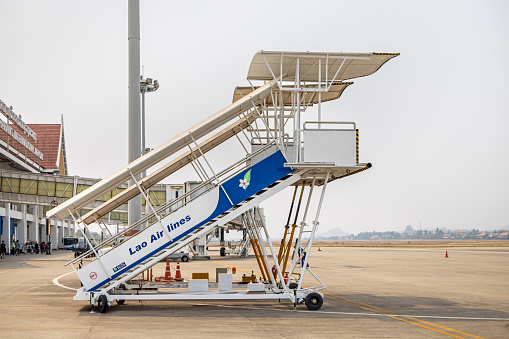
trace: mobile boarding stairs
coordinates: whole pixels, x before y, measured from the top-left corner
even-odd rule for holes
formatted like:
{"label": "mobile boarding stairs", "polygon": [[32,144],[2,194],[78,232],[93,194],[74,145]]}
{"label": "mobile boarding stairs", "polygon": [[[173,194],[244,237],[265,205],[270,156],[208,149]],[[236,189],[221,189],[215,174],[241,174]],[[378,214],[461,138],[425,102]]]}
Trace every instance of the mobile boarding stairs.
{"label": "mobile boarding stairs", "polygon": [[[232,104],[148,153],[47,213],[48,217],[62,218],[73,215],[92,249],[69,262],[83,285],[77,292],[74,300],[89,300],[92,306],[97,302],[102,313],[116,300],[120,305],[126,300],[287,300],[295,304],[304,302],[309,309],[320,309],[324,295],[318,291],[326,287],[310,270],[308,262],[326,188],[329,182],[363,171],[371,167],[370,163],[359,163],[358,131],[354,122],[321,121],[321,107],[323,102],[337,99],[352,82],[344,81],[374,73],[386,62],[399,54],[375,53],[304,53],[259,51],[253,58],[248,73],[249,87],[236,87]],[[242,286],[233,282],[231,274],[220,274],[217,285],[192,280],[177,284],[150,285],[150,290],[128,289],[131,281],[168,256],[240,216],[247,233],[259,268],[259,279]],[[93,223],[103,226],[101,217],[140,194],[147,200],[151,211],[123,231],[98,244],[92,236],[88,226]],[[285,232],[277,254],[258,204],[290,186],[295,187]],[[187,166],[194,168],[202,183],[177,199],[155,204],[150,197],[149,187]],[[221,170],[215,170],[204,154],[235,137],[245,151],[232,164]],[[97,199],[129,180],[136,183],[88,213],[79,212],[87,203]],[[303,287],[306,271],[319,281],[320,286]],[[141,180],[137,175],[163,161],[168,162]],[[314,105],[318,118],[311,121],[304,119],[306,111]],[[310,204],[315,188],[322,186],[317,203]],[[311,206],[316,207],[310,224]],[[92,260],[83,260],[92,254],[96,256]],[[308,236],[307,244],[302,241],[303,236]],[[303,199],[305,189],[308,197]],[[257,87],[253,82],[262,82]]]}

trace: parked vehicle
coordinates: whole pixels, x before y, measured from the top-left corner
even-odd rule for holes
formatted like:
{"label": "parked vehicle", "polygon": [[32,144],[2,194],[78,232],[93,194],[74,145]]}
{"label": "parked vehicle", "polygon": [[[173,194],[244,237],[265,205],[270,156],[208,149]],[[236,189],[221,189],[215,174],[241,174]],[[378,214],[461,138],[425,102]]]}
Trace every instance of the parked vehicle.
{"label": "parked vehicle", "polygon": [[180,261],[184,262],[188,262],[190,258],[189,253],[189,251],[181,251],[173,253],[166,258],[166,259]]}
{"label": "parked vehicle", "polygon": [[74,250],[75,248],[82,247],[86,247],[86,242],[84,237],[65,237],[63,238],[62,239],[62,245],[64,249],[69,250]]}

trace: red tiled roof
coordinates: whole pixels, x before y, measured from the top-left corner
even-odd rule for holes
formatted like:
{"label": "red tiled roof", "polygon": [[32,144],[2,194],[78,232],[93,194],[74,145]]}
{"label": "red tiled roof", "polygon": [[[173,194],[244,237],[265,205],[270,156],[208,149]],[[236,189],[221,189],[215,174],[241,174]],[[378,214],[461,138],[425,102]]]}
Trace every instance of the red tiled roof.
{"label": "red tiled roof", "polygon": [[[40,162],[41,166],[48,170],[58,169],[57,161],[59,152],[60,136],[61,124],[26,124],[37,134],[37,143],[31,137],[26,139],[36,148],[43,153],[43,160]],[[25,148],[11,137],[9,145],[25,155],[25,151],[28,158],[39,164],[39,159],[32,153]],[[10,124],[11,129],[12,128],[22,136],[25,137],[25,134],[16,125]],[[4,131],[0,129],[0,138],[3,140],[7,140],[7,135]]]}
{"label": "red tiled roof", "polygon": [[43,153],[44,159],[40,164],[46,169],[58,169],[57,161],[59,153],[60,136],[61,124],[29,124],[28,126],[36,133],[37,137],[37,143],[33,144],[37,148]]}

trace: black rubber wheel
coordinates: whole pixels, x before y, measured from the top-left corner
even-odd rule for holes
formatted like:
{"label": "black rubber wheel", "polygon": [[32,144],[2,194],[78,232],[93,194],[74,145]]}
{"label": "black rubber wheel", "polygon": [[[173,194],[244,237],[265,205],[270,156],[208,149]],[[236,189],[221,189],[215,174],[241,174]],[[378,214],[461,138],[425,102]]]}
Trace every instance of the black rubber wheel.
{"label": "black rubber wheel", "polygon": [[288,287],[290,288],[288,289],[295,289],[299,286],[298,285],[297,283],[292,283],[294,282],[290,283]]}
{"label": "black rubber wheel", "polygon": [[320,309],[323,304],[323,300],[322,296],[319,293],[313,292],[306,296],[305,301],[306,306],[311,310],[316,310]]}
{"label": "black rubber wheel", "polygon": [[[120,284],[118,287],[118,289],[123,290],[127,290],[127,288],[125,284]],[[119,305],[123,305],[125,302],[125,300],[116,300],[116,303]]]}
{"label": "black rubber wheel", "polygon": [[220,256],[224,256],[222,257],[226,256],[225,247],[221,247],[220,250]]}
{"label": "black rubber wheel", "polygon": [[105,313],[107,311],[108,307],[108,303],[107,298],[105,295],[100,295],[102,296],[99,296],[98,300],[97,300],[99,312],[101,313]]}
{"label": "black rubber wheel", "polygon": [[181,259],[182,261],[183,262],[188,262],[189,261],[189,257],[185,255],[184,256],[183,255]]}

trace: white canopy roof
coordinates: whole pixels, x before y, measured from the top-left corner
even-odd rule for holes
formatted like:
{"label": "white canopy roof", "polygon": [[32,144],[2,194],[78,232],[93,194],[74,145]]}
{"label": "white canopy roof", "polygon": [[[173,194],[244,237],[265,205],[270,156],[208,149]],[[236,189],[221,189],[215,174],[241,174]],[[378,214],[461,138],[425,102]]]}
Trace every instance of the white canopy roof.
{"label": "white canopy roof", "polygon": [[[331,101],[339,98],[348,86],[353,84],[353,82],[343,82],[341,83],[333,83],[327,92],[323,92],[321,96],[321,102]],[[234,102],[247,95],[257,88],[245,87],[237,87],[234,89],[233,102]],[[304,92],[302,100],[305,103],[311,105],[319,103],[319,97],[318,92]],[[279,93],[279,89],[274,90],[274,98],[272,95],[267,96],[263,103],[269,106],[274,106],[273,99],[280,100]],[[288,106],[292,105],[292,101],[291,92],[283,90],[282,96],[282,100],[285,106]],[[305,85],[304,88],[312,89],[316,89],[318,85]]]}
{"label": "white canopy roof", "polygon": [[293,52],[271,51],[260,51],[255,54],[250,65],[247,78],[249,80],[272,80],[283,74],[283,81],[295,81],[297,59],[299,59],[299,77],[301,81],[305,81],[318,82],[320,72],[323,83],[327,77],[327,81],[341,81],[366,76],[374,73],[385,63],[389,60],[399,55],[399,53],[339,53]]}

